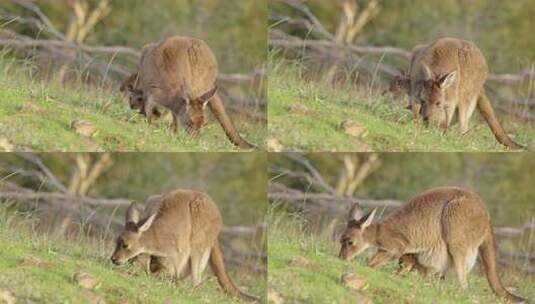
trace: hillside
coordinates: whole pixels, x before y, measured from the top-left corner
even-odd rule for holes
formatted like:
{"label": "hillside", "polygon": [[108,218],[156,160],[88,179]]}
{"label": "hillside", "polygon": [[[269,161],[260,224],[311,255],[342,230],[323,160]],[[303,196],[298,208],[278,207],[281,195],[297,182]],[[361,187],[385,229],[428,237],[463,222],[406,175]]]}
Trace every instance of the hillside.
{"label": "hillside", "polygon": [[[3,144],[0,150],[69,151],[239,151],[228,140],[219,124],[212,117],[197,139],[192,137],[182,130],[177,134],[171,133],[164,121],[157,126],[149,126],[144,118],[128,108],[127,99],[118,92],[97,89],[84,86],[69,86],[64,88],[50,83],[41,82],[29,76],[32,69],[3,62],[0,66],[0,140]],[[266,130],[263,123],[240,118],[230,113],[238,129],[247,140],[262,148]],[[76,120],[88,121],[96,130],[89,136],[82,135],[71,128],[71,123]]]}
{"label": "hillside", "polygon": [[[376,303],[504,303],[492,294],[485,278],[480,275],[477,265],[469,277],[469,290],[461,291],[454,276],[448,276],[444,282],[437,279],[424,279],[416,273],[401,275],[395,274],[397,267],[395,263],[378,270],[367,267],[365,257],[351,262],[345,262],[337,258],[339,244],[325,236],[312,235],[303,229],[304,223],[298,216],[272,214],[270,219],[269,240],[269,268],[268,289],[272,296],[275,294],[290,303],[366,303],[368,299]],[[535,298],[535,280],[507,272],[502,270],[502,281],[512,291],[530,299]],[[343,285],[340,281],[342,274],[350,271],[365,280],[364,287],[357,292]],[[302,260],[298,263],[291,260]]]}
{"label": "hillside", "polygon": [[[229,298],[221,291],[215,278],[209,269],[204,274],[202,287],[193,290],[188,282],[179,282],[177,286],[168,279],[149,277],[136,266],[115,266],[108,260],[112,250],[112,244],[91,240],[82,236],[68,241],[50,236],[39,236],[30,228],[36,225],[31,217],[9,214],[3,206],[0,213],[0,303],[8,292],[20,303],[171,303],[242,303],[238,300]],[[261,277],[253,277],[243,274],[232,272],[231,276],[239,286],[253,294],[264,296],[265,292],[265,280]],[[84,272],[96,279],[96,286],[92,289],[81,288],[72,278],[76,272]]]}
{"label": "hillside", "polygon": [[[303,80],[301,69],[297,64],[286,61],[271,60],[268,93],[269,103],[268,122],[270,150],[295,151],[398,151],[507,151],[507,149],[498,143],[485,122],[476,113],[470,122],[471,130],[460,139],[455,126],[446,136],[436,128],[426,128],[413,122],[411,112],[405,109],[406,101],[401,101],[392,97],[368,92],[369,90],[355,87],[334,89],[326,83]],[[535,143],[535,125],[517,121],[498,114],[505,128],[517,142],[530,146]],[[342,122],[351,121],[348,128],[342,128]]]}

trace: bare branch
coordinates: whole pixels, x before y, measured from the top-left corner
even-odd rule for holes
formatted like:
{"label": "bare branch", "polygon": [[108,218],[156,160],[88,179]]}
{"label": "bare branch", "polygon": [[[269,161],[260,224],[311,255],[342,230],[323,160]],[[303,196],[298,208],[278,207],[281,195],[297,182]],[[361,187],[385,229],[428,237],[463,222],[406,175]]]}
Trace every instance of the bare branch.
{"label": "bare branch", "polygon": [[347,206],[355,203],[359,203],[363,206],[374,207],[399,207],[404,203],[397,200],[379,200],[363,198],[347,197],[343,197],[327,193],[311,193],[289,188],[277,182],[271,182],[268,194],[268,199],[272,201],[280,201],[288,203],[298,208],[319,209],[333,215],[339,215],[347,213]]}
{"label": "bare branch", "polygon": [[58,40],[46,39],[23,40],[4,39],[0,39],[0,45],[6,46],[27,47],[49,47],[51,46],[56,47],[76,50],[77,49],[90,53],[118,54],[117,53],[134,56],[136,57],[140,57],[140,52],[132,48],[123,46],[91,46],[83,44],[78,44],[70,42]]}
{"label": "bare branch", "polygon": [[50,32],[52,35],[61,40],[64,40],[65,38],[64,34],[57,30],[57,29],[52,23],[46,15],[41,11],[39,7],[32,2],[31,1],[23,0],[11,0],[11,2],[29,10],[33,12],[40,20],[45,26],[48,32]]}
{"label": "bare branch", "polygon": [[48,182],[53,186],[62,192],[67,193],[68,190],[59,180],[45,164],[43,163],[41,158],[35,154],[31,153],[17,153],[18,156],[27,161],[38,167],[41,172],[46,176]]}
{"label": "bare branch", "polygon": [[86,204],[93,207],[97,207],[114,208],[118,206],[129,206],[131,202],[130,200],[120,198],[114,199],[95,198],[78,196],[65,192],[39,192],[31,189],[19,187],[12,184],[5,184],[0,186],[0,198],[5,199],[9,199],[19,201],[31,201],[33,202],[41,200],[46,200],[52,203],[64,202],[66,201],[75,204]]}
{"label": "bare branch", "polygon": [[333,50],[342,50],[365,54],[372,54],[379,55],[388,54],[398,56],[404,58],[405,60],[409,60],[411,56],[411,52],[397,47],[385,46],[381,47],[371,46],[361,46],[350,44],[348,45],[325,40],[306,40],[293,36],[288,35],[282,32],[273,30],[269,32],[271,37],[269,41],[269,46],[292,47],[296,47],[300,48],[307,47],[320,47]]}
{"label": "bare branch", "polygon": [[221,231],[221,232],[229,235],[242,237],[247,236],[251,236],[256,235],[265,231],[267,227],[267,223],[259,223],[253,226],[239,226],[223,227]]}
{"label": "bare branch", "polygon": [[287,158],[304,167],[312,176],[315,183],[326,191],[332,194],[336,194],[336,190],[325,181],[319,171],[312,165],[308,159],[301,155],[296,153],[286,153],[282,154]]}
{"label": "bare branch", "polygon": [[280,0],[280,1],[304,14],[311,22],[315,30],[326,38],[330,40],[335,40],[335,37],[328,31],[326,29],[315,15],[309,10],[307,6],[301,4],[297,1],[293,0]]}

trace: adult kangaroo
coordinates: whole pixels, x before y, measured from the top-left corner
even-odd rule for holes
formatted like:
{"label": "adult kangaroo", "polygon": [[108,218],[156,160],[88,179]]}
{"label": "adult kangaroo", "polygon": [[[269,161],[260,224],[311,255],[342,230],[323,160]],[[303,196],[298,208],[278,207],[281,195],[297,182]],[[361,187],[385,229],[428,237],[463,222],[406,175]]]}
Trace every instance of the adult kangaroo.
{"label": "adult kangaroo", "polygon": [[421,113],[424,122],[433,121],[441,125],[447,131],[457,110],[461,133],[467,133],[469,120],[476,107],[488,124],[498,142],[512,149],[520,149],[524,148],[509,137],[499,122],[490,102],[485,93],[484,85],[488,75],[488,67],[485,59],[479,48],[472,42],[454,38],[442,38],[425,46],[420,46],[411,59],[410,76],[410,104],[417,119]]}
{"label": "adult kangaroo", "polygon": [[256,297],[247,294],[236,287],[226,272],[223,256],[218,240],[222,225],[221,215],[216,205],[209,196],[201,192],[178,189],[165,194],[150,216],[141,218],[135,203],[131,204],[127,212],[125,227],[118,237],[116,243],[116,247],[111,259],[114,264],[121,265],[142,254],[161,259],[165,267],[170,267],[175,278],[179,279],[188,273],[188,267],[194,287],[201,284],[201,275],[209,260],[212,269],[224,291],[229,294],[247,301],[258,301]]}
{"label": "adult kangaroo", "polygon": [[453,187],[432,188],[416,196],[398,210],[382,220],[374,223],[373,221],[376,210],[362,216],[357,215],[347,223],[347,227],[340,238],[341,246],[339,257],[348,261],[369,247],[375,247],[379,249],[369,262],[371,267],[378,267],[392,260],[398,260],[408,254],[412,254],[417,260],[419,267],[424,268],[426,273],[435,273],[444,274],[448,268],[453,268],[462,287],[467,289],[467,276],[475,263],[479,252],[489,284],[495,294],[517,303],[521,303],[526,300],[511,293],[505,289],[498,276],[496,257],[496,244],[489,215],[480,196],[474,192],[463,188]]}
{"label": "adult kangaroo", "polygon": [[204,109],[208,106],[232,143],[241,148],[247,149],[256,147],[242,138],[227,114],[218,92],[216,82],[218,74],[218,66],[216,58],[209,46],[203,41],[195,38],[178,36],[173,36],[159,43],[150,43],[143,48],[138,71],[126,79],[121,87],[129,92],[131,96],[135,96],[138,102],[144,102],[143,108],[150,123],[155,105],[160,105],[170,110],[173,115],[173,130],[177,131],[178,123],[178,117],[185,111],[188,117],[187,124],[188,131],[196,134],[205,122]]}

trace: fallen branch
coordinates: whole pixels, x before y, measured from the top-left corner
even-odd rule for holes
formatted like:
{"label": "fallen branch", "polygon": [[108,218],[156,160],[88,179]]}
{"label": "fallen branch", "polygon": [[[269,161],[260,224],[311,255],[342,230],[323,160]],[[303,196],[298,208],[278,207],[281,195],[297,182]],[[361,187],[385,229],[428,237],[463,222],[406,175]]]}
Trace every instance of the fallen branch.
{"label": "fallen branch", "polygon": [[335,194],[336,190],[325,181],[322,176],[319,172],[311,163],[308,159],[301,155],[297,153],[285,153],[281,155],[305,168],[308,172],[308,174],[304,174],[306,175],[309,182],[318,186],[331,194]]}
{"label": "fallen branch", "polygon": [[532,230],[535,231],[535,222],[529,222],[520,227],[502,227],[496,228],[494,229],[494,233],[499,236],[511,237],[520,236]]}
{"label": "fallen branch", "polygon": [[303,192],[299,190],[289,188],[284,185],[277,182],[271,182],[268,193],[268,200],[275,202],[281,202],[289,204],[299,209],[319,209],[324,212],[337,216],[346,214],[349,206],[355,203],[359,203],[360,205],[372,208],[378,207],[383,208],[399,207],[404,203],[400,201],[387,199],[383,200],[378,200],[365,198],[347,197],[343,197],[328,193],[321,193]]}
{"label": "fallen branch", "polygon": [[46,29],[52,35],[61,40],[65,40],[65,35],[58,30],[44,13],[40,9],[37,5],[30,1],[20,0],[11,0],[11,2],[29,10],[37,16],[42,24],[42,28]]}
{"label": "fallen branch", "polygon": [[327,30],[326,29],[315,15],[309,10],[307,6],[302,4],[298,1],[292,0],[281,0],[281,2],[283,2],[289,6],[299,11],[305,15],[310,21],[312,26],[310,27],[326,38],[333,41],[335,40],[335,37]]}
{"label": "fallen branch", "polygon": [[81,50],[90,53],[118,54],[124,54],[132,56],[139,58],[141,53],[137,50],[129,47],[121,46],[91,46],[84,44],[80,44],[58,40],[46,39],[19,40],[9,39],[0,39],[0,45],[5,46],[32,48],[37,47],[54,47],[70,49],[77,50]]}
{"label": "fallen branch", "polygon": [[59,180],[52,172],[43,162],[41,158],[36,155],[32,153],[17,153],[18,156],[36,166],[37,167],[45,178],[40,181],[42,182],[50,184],[63,193],[67,193],[68,191],[67,187],[62,184]]}
{"label": "fallen branch", "polygon": [[3,199],[19,201],[31,201],[33,202],[41,200],[46,200],[50,202],[55,202],[68,201],[74,204],[86,204],[92,207],[102,207],[106,208],[125,207],[130,205],[131,201],[127,199],[114,199],[96,198],[76,196],[60,192],[37,192],[32,190],[24,189],[27,191],[11,190],[6,190],[5,186],[0,186],[0,199]]}
{"label": "fallen branch", "polygon": [[267,224],[265,223],[258,223],[258,224],[251,226],[239,226],[223,227],[221,231],[222,233],[230,235],[237,237],[241,237],[252,236],[260,234],[265,232],[267,228]]}

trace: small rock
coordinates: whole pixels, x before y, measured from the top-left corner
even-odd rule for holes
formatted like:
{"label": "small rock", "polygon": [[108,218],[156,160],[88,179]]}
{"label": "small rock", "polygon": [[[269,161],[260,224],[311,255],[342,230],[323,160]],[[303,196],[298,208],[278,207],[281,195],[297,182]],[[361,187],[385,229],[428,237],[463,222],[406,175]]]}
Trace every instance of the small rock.
{"label": "small rock", "polygon": [[277,304],[283,304],[284,302],[284,300],[280,293],[275,290],[271,288],[269,288],[267,292],[267,299],[268,303]]}
{"label": "small rock", "polygon": [[96,128],[94,124],[88,121],[82,120],[73,120],[70,125],[70,128],[74,130],[76,133],[86,137],[90,137],[93,136],[96,131]]}
{"label": "small rock", "polygon": [[345,120],[340,124],[340,128],[347,134],[354,137],[359,137],[365,133],[367,131],[365,127],[359,123],[355,122],[351,120]]}
{"label": "small rock", "polygon": [[311,111],[304,103],[300,102],[295,102],[289,107],[289,111],[295,114],[301,114],[305,115],[310,113]]}
{"label": "small rock", "polygon": [[362,278],[353,273],[346,273],[342,274],[341,278],[341,282],[347,287],[354,290],[360,290],[364,287],[366,283],[365,279]]}
{"label": "small rock", "polygon": [[87,273],[83,272],[78,272],[73,275],[73,282],[78,285],[86,289],[94,289],[98,284],[99,283],[97,279],[93,276]]}
{"label": "small rock", "polygon": [[7,290],[0,290],[0,303],[3,304],[14,304],[16,303],[16,299],[12,292],[11,292]]}
{"label": "small rock", "polygon": [[92,291],[88,291],[86,292],[85,293],[86,298],[88,301],[88,303],[93,304],[106,304],[106,302],[104,298],[96,293]]}
{"label": "small rock", "polygon": [[15,149],[15,147],[8,139],[4,138],[0,138],[0,152],[13,152]]}
{"label": "small rock", "polygon": [[24,103],[19,109],[20,112],[35,114],[45,114],[46,112],[45,110],[37,105],[36,102],[32,101],[28,101]]}
{"label": "small rock", "polygon": [[307,259],[301,256],[296,256],[292,258],[289,263],[290,266],[301,267],[308,267],[312,265],[312,263]]}
{"label": "small rock", "polygon": [[275,138],[268,138],[267,141],[268,150],[271,152],[281,152],[284,148],[284,146]]}
{"label": "small rock", "polygon": [[23,266],[27,266],[43,268],[48,268],[52,267],[52,264],[50,263],[31,256],[28,256],[24,258],[21,264]]}

